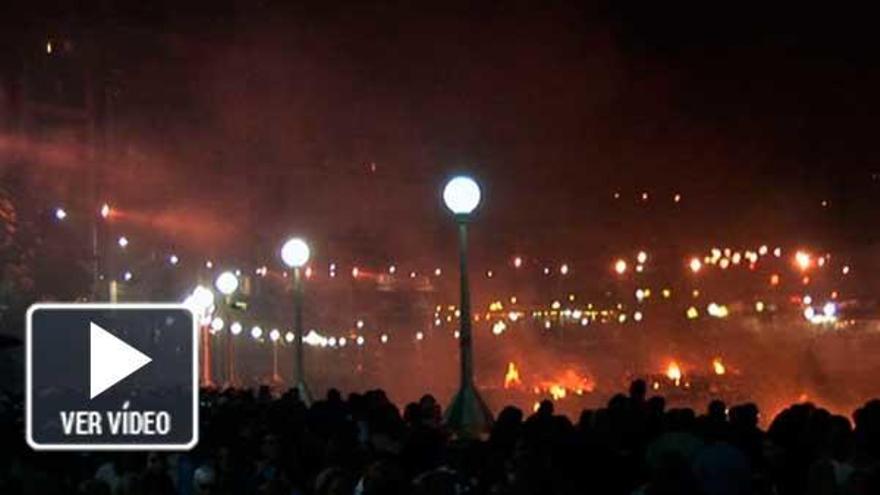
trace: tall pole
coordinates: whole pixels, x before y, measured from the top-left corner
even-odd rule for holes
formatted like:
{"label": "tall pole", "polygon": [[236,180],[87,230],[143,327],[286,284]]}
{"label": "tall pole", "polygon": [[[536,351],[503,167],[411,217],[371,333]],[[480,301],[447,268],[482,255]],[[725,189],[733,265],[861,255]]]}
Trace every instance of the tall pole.
{"label": "tall pole", "polygon": [[473,350],[471,324],[470,297],[467,257],[467,219],[461,216],[457,218],[458,228],[460,279],[460,333],[459,337],[460,357],[460,388],[473,387]]}
{"label": "tall pole", "polygon": [[467,229],[468,215],[455,215],[458,227],[460,278],[460,330],[459,335],[460,357],[460,388],[446,412],[446,422],[460,438],[478,438],[486,435],[491,427],[492,421],[492,415],[476,388],[474,382],[472,330],[471,332],[470,294],[467,261]]}
{"label": "tall pole", "polygon": [[301,267],[294,267],[293,293],[294,309],[294,317],[295,349],[296,355],[294,383],[301,399],[309,405],[312,399],[311,394],[305,380],[304,357],[304,331],[302,313],[302,307],[303,293]]}
{"label": "tall pole", "polygon": [[[234,336],[231,330],[226,333],[226,341],[227,387],[231,388],[236,386],[238,383],[235,366],[235,361]],[[231,295],[226,295],[224,299],[226,308],[231,308]]]}
{"label": "tall pole", "polygon": [[204,325],[200,325],[200,329],[202,344],[202,374],[202,385],[206,387],[213,387],[213,382],[211,374],[212,365],[210,352],[211,340],[208,326]]}

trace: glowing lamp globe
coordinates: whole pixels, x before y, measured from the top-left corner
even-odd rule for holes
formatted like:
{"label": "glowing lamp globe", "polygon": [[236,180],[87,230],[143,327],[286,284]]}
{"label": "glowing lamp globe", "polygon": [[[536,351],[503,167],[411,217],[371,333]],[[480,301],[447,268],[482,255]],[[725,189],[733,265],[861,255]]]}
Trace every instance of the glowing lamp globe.
{"label": "glowing lamp globe", "polygon": [[223,319],[219,317],[215,317],[211,322],[211,328],[214,332],[218,332],[220,331],[224,328],[225,324],[224,320]]}
{"label": "glowing lamp globe", "polygon": [[234,293],[237,289],[239,285],[239,281],[235,274],[229,271],[225,271],[219,275],[215,281],[215,287],[224,295],[228,296]]}
{"label": "glowing lamp globe", "polygon": [[286,241],[281,250],[281,257],[283,262],[290,268],[300,268],[308,262],[310,255],[310,249],[306,242],[299,238],[292,238]]}
{"label": "glowing lamp globe", "polygon": [[243,330],[241,323],[237,322],[233,322],[230,326],[230,330],[233,335],[240,335]]}
{"label": "glowing lamp globe", "polygon": [[277,329],[272,329],[269,334],[270,339],[272,342],[276,342],[280,339],[281,335],[280,331]]}
{"label": "glowing lamp globe", "polygon": [[255,339],[259,339],[263,336],[263,332],[262,328],[258,326],[254,326],[251,330],[251,337]]}
{"label": "glowing lamp globe", "polygon": [[443,199],[446,206],[456,215],[466,215],[472,213],[479,204],[481,197],[481,192],[477,183],[469,177],[463,176],[459,176],[450,180],[446,185],[443,192]]}
{"label": "glowing lamp globe", "polygon": [[212,291],[206,287],[199,285],[194,289],[190,300],[195,309],[200,312],[206,312],[214,303],[214,295]]}

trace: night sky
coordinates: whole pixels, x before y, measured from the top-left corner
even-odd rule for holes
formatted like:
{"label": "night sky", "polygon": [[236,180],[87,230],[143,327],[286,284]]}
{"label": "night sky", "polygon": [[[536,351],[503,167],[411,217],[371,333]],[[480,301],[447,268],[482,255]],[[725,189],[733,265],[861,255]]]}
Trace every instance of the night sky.
{"label": "night sky", "polygon": [[[551,259],[604,257],[623,246],[658,245],[684,250],[722,240],[749,242],[769,238],[865,248],[875,241],[876,194],[880,189],[875,117],[880,106],[877,48],[870,16],[854,11],[687,2],[379,2],[217,2],[104,2],[10,4],[2,17],[5,80],[44,55],[45,39],[71,40],[73,66],[85,58],[109,81],[108,150],[102,185],[109,200],[151,218],[171,243],[253,261],[269,258],[285,235],[294,231],[313,238],[319,252],[345,253],[373,262],[449,258],[453,232],[440,201],[441,184],[452,172],[467,171],[483,182],[485,196],[473,242],[477,258],[493,262],[519,252]],[[64,197],[78,192],[54,170],[79,170],[83,162],[62,154],[55,165],[34,166],[32,181]]]}

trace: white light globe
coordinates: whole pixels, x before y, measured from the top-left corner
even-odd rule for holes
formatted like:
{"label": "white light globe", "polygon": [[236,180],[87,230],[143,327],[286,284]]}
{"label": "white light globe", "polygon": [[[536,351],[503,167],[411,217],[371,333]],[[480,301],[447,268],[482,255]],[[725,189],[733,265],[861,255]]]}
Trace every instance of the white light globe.
{"label": "white light globe", "polygon": [[219,275],[215,281],[215,287],[224,295],[228,296],[234,293],[237,289],[239,285],[239,279],[233,272],[225,271]]}
{"label": "white light globe", "polygon": [[202,312],[206,312],[214,303],[214,294],[209,288],[199,285],[194,290],[191,297],[192,304],[197,311]]}
{"label": "white light globe", "polygon": [[306,242],[300,238],[292,238],[286,241],[281,250],[281,258],[286,265],[291,268],[299,268],[306,264],[310,256],[310,249]]}
{"label": "white light globe", "polygon": [[280,330],[276,329],[272,329],[270,332],[269,336],[271,341],[273,342],[277,342],[281,336]]}
{"label": "white light globe", "polygon": [[260,339],[262,337],[263,333],[263,332],[262,328],[258,326],[254,326],[251,330],[251,334],[252,338],[256,339]]}
{"label": "white light globe", "polygon": [[230,326],[230,330],[233,335],[239,335],[243,330],[241,323],[237,322],[233,322]]}
{"label": "white light globe", "polygon": [[459,176],[450,180],[446,185],[443,192],[443,200],[447,207],[455,214],[470,214],[479,204],[481,197],[480,189],[477,183],[469,177],[463,176]]}
{"label": "white light globe", "polygon": [[219,317],[215,317],[211,322],[211,328],[214,332],[218,332],[222,330],[224,327],[225,323],[223,319]]}

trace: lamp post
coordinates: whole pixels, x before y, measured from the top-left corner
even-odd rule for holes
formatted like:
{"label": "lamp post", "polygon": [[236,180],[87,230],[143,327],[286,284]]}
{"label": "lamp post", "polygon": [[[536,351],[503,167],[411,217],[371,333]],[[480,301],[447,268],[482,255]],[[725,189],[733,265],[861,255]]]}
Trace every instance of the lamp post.
{"label": "lamp post", "polygon": [[443,193],[443,199],[446,206],[454,214],[459,234],[460,294],[460,332],[459,336],[460,354],[460,387],[445,413],[445,422],[461,437],[477,437],[487,434],[492,423],[492,414],[479,394],[475,386],[473,376],[473,349],[471,325],[470,300],[467,260],[467,225],[471,218],[471,214],[479,204],[481,196],[480,189],[477,183],[469,177],[460,176],[452,179],[446,184]]}
{"label": "lamp post", "polygon": [[304,357],[304,346],[303,337],[304,331],[302,317],[302,302],[303,298],[302,267],[307,263],[310,256],[310,248],[304,240],[294,237],[285,242],[280,252],[282,260],[287,267],[293,269],[293,290],[295,349],[296,358],[294,372],[294,383],[301,399],[308,404],[311,403],[311,394],[305,380]]}
{"label": "lamp post", "polygon": [[211,369],[210,334],[208,326],[205,322],[210,312],[214,306],[214,293],[208,288],[201,285],[196,287],[191,295],[187,297],[184,303],[191,307],[195,313],[198,320],[202,341],[201,379],[204,386],[208,387],[212,387],[214,383],[212,378]]}
{"label": "lamp post", "polygon": [[272,329],[269,334],[270,340],[272,342],[273,356],[273,368],[271,382],[274,384],[278,384],[282,382],[282,380],[278,372],[278,346],[281,335],[280,331],[277,329]]}
{"label": "lamp post", "polygon": [[[231,307],[231,297],[237,289],[239,285],[239,278],[232,272],[228,271],[224,271],[215,279],[215,286],[220,293],[224,295],[225,306],[227,309]],[[233,387],[237,384],[237,380],[235,368],[233,340],[234,336],[231,331],[226,334],[226,343],[227,387]]]}

